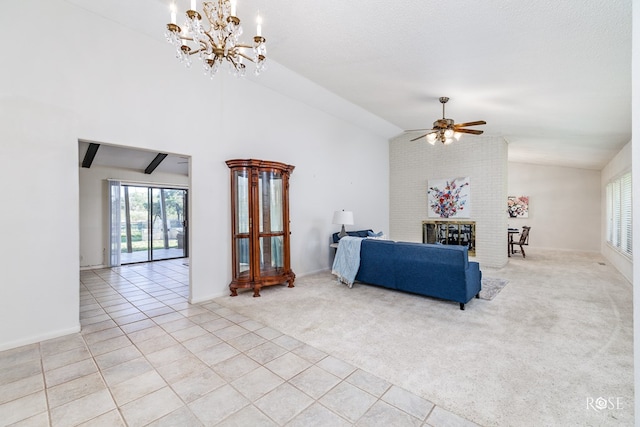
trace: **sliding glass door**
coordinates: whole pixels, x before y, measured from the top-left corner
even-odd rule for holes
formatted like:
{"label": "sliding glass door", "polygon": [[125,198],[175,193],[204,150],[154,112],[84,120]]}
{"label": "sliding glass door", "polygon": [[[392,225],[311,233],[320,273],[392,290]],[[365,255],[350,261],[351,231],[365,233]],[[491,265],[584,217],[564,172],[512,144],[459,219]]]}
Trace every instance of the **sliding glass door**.
{"label": "sliding glass door", "polygon": [[185,257],[188,255],[187,202],[187,190],[181,189],[128,185],[124,184],[121,187],[121,216],[121,264],[125,264]]}
{"label": "sliding glass door", "polygon": [[174,189],[151,188],[151,232],[150,236],[151,246],[151,259],[156,260],[182,257],[186,257],[186,245],[184,245],[184,232],[185,224],[184,209],[186,198],[186,190]]}

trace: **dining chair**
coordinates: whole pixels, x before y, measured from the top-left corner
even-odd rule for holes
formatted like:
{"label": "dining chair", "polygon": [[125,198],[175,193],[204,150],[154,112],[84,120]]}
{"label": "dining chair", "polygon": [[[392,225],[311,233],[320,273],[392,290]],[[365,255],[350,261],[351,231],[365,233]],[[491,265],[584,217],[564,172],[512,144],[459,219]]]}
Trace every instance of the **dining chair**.
{"label": "dining chair", "polygon": [[[530,228],[532,227],[527,226],[523,226],[522,228],[523,230],[518,241],[514,241],[510,242],[511,248],[511,253],[513,254],[519,252],[521,252],[524,259],[526,256],[523,246],[527,246],[528,244]],[[518,245],[520,247],[520,251],[514,250],[514,245]]]}

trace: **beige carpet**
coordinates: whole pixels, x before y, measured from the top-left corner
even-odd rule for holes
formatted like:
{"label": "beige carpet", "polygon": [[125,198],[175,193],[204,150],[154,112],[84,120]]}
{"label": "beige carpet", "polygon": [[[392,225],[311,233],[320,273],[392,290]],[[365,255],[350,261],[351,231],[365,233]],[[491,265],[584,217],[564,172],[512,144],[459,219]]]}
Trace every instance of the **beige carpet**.
{"label": "beige carpet", "polygon": [[[472,299],[461,312],[458,304],[394,291],[358,283],[351,289],[337,283],[328,272],[297,279],[295,288],[272,286],[261,291],[262,298],[253,298],[249,291],[236,296],[216,299],[218,303],[279,330],[415,393],[463,417],[486,426],[595,425],[633,425],[632,289],[629,283],[597,254],[537,250],[530,248],[525,259],[513,257],[507,267],[499,270],[482,268],[484,275],[506,279],[510,283],[492,300]],[[603,409],[594,403],[600,398],[615,398],[616,407]]]}

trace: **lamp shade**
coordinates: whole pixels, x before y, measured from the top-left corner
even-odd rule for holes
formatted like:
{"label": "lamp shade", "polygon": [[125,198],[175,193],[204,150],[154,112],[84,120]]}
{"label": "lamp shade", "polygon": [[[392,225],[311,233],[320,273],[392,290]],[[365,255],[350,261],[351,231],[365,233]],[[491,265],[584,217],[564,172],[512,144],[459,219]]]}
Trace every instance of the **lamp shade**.
{"label": "lamp shade", "polygon": [[345,211],[343,210],[341,211],[335,211],[333,217],[333,219],[332,224],[353,225],[354,223],[353,212],[349,211]]}

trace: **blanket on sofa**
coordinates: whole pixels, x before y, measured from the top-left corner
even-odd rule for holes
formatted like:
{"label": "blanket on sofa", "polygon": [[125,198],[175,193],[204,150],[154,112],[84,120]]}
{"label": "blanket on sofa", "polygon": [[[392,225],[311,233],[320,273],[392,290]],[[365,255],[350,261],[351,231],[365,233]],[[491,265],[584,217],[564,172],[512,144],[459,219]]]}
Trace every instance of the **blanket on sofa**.
{"label": "blanket on sofa", "polygon": [[360,266],[360,249],[363,238],[346,236],[339,240],[338,246],[332,268],[332,274],[336,275],[339,281],[346,284],[350,289],[352,286]]}

